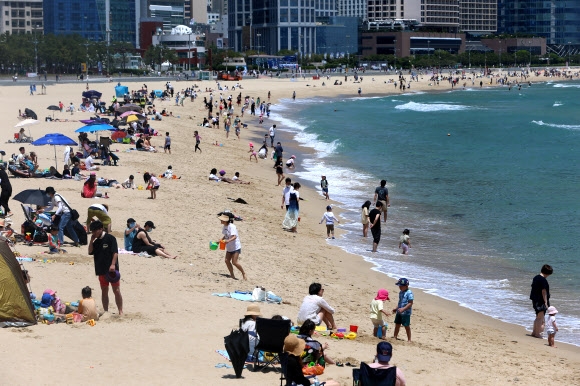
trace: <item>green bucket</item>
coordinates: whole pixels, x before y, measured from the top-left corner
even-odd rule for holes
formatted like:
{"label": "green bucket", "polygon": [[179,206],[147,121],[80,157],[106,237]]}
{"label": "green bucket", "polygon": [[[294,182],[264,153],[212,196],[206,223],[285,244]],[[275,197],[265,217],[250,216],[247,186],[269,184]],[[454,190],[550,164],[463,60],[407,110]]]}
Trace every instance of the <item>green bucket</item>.
{"label": "green bucket", "polygon": [[219,244],[216,242],[210,242],[209,244],[210,250],[212,250],[213,251],[218,249]]}

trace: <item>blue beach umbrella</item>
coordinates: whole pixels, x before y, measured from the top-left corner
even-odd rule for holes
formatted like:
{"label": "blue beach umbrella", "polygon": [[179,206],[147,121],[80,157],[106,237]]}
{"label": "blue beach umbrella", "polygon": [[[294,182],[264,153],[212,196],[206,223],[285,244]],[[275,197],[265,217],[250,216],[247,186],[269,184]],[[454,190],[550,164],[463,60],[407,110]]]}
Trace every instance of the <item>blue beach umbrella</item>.
{"label": "blue beach umbrella", "polygon": [[56,152],[56,146],[74,146],[79,145],[74,140],[62,134],[58,133],[50,133],[30,143],[35,146],[52,145],[54,146],[55,156],[55,160],[56,168],[58,169],[57,157]]}
{"label": "blue beach umbrella", "polygon": [[76,130],[75,131],[75,132],[80,133],[88,132],[92,133],[100,131],[106,131],[104,130],[114,131],[117,129],[109,124],[105,124],[99,123],[97,124],[92,124],[86,125]]}

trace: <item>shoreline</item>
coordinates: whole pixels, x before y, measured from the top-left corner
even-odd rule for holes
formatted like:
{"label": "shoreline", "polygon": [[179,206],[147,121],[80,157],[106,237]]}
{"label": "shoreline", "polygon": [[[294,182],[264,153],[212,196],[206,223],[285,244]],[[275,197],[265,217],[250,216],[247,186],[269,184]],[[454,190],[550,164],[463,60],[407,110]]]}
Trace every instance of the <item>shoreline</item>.
{"label": "shoreline", "polygon": [[[450,298],[444,296],[441,291],[435,290],[430,290],[427,283],[427,287],[423,285],[421,291],[428,293],[443,300],[457,304],[461,307],[487,318],[495,319],[492,315],[482,310],[477,310],[477,305],[474,300],[468,302],[464,302]],[[312,161],[316,161],[317,150],[312,147],[304,145],[301,143],[296,143],[296,132],[292,130],[290,133],[301,154],[306,154],[310,155]],[[377,270],[381,266],[371,261],[374,256],[367,256],[348,250],[345,245],[333,245],[331,241],[329,244],[342,250],[347,253],[355,255],[361,258],[365,261],[371,264],[373,270]],[[349,234],[353,235],[351,239],[354,238],[357,231],[343,228],[349,223],[344,223],[343,217],[339,217],[341,222],[336,229],[337,239],[340,237],[344,238]],[[335,214],[347,212],[355,212],[352,207],[347,207],[345,202],[339,199],[332,199]],[[502,318],[501,322],[521,328],[527,332],[532,331],[520,322],[514,320],[510,321]],[[300,115],[300,111],[288,113],[290,109],[284,108],[282,114],[285,121],[292,121],[292,116],[296,117]],[[337,166],[348,169],[356,173],[362,172],[361,170],[340,164],[335,164],[327,166],[330,168]],[[325,97],[325,103],[328,103],[345,98],[347,96],[341,95],[334,97]],[[391,93],[387,95],[377,94],[374,96],[365,96],[359,99],[380,98],[385,98],[395,95]],[[562,341],[557,339],[560,344],[567,344],[573,347],[580,347],[580,344]],[[428,269],[429,265],[422,265],[420,261],[411,261],[423,269]],[[470,280],[474,280],[478,277],[460,275],[459,277]],[[521,288],[517,290],[513,290],[516,295],[528,296],[524,293],[518,292]],[[286,107],[291,106],[292,101],[286,100],[283,102]],[[396,275],[378,271],[388,277],[394,277]],[[316,186],[316,182],[308,180],[308,185]],[[450,276],[454,275],[451,272],[440,272]],[[360,225],[355,219],[354,223],[357,227]],[[392,256],[387,256],[386,259],[392,259]],[[495,84],[493,87],[483,87],[486,88],[496,88]],[[548,82],[535,82],[538,84]],[[319,193],[318,189],[314,188],[317,193]],[[370,244],[370,240],[367,240],[367,244]],[[357,213],[353,216],[357,218]],[[407,95],[412,94],[408,91]],[[360,98],[353,97],[355,100]],[[301,103],[301,107],[305,106]],[[321,142],[327,144],[326,142]]]}
{"label": "shoreline", "polygon": [[[155,122],[155,129],[172,133],[174,155],[119,152],[122,167],[104,167],[98,174],[123,181],[128,174],[148,170],[160,174],[170,163],[183,180],[163,181],[157,200],[146,200],[147,192],[109,189],[113,233],[119,240],[126,218],[134,216],[140,224],[151,218],[157,226],[154,237],[166,244],[171,253],[181,255],[177,261],[121,255],[122,291],[125,298],[125,316],[119,318],[112,303],[109,317],[92,326],[39,325],[20,330],[3,329],[0,334],[5,343],[0,351],[12,356],[30,355],[45,362],[27,361],[5,371],[6,383],[28,382],[56,384],[58,380],[47,380],[42,374],[58,365],[68,367],[70,376],[77,377],[92,372],[99,385],[113,381],[124,384],[180,384],[211,380],[218,385],[231,385],[232,369],[215,368],[216,363],[226,361],[213,351],[223,348],[223,337],[235,328],[249,303],[211,296],[215,292],[246,290],[261,285],[281,296],[287,304],[259,304],[265,318],[279,313],[294,319],[310,282],[318,281],[328,288],[324,296],[337,310],[336,319],[339,326],[359,325],[359,337],[353,341],[340,341],[321,336],[316,338],[331,345],[328,354],[335,359],[356,363],[371,360],[377,340],[369,336],[372,328],[367,316],[368,304],[380,287],[388,288],[392,299],[387,308],[391,308],[397,296],[394,281],[373,270],[372,264],[338,248],[330,248],[324,237],[324,226],[317,224],[326,203],[315,189],[304,187],[301,195],[308,200],[301,202],[301,222],[298,235],[281,231],[283,211],[279,209],[281,187],[277,187],[270,161],[248,162],[247,132],[242,131],[242,141],[224,140],[223,130],[201,129],[203,154],[192,154],[191,137],[205,112],[201,104],[204,92],[197,101],[184,107],[173,106],[173,101],[159,103],[182,117]],[[403,370],[410,385],[490,385],[518,379],[521,384],[532,384],[546,374],[537,361],[549,362],[556,381],[572,385],[580,376],[580,354],[576,346],[561,344],[556,351],[526,336],[524,328],[505,323],[464,308],[455,303],[415,289],[416,301],[413,317],[413,344],[391,339],[392,318],[388,318],[388,339],[394,346],[393,363]],[[53,287],[65,301],[75,299],[86,284],[94,287],[93,296],[101,307],[100,296],[91,259],[83,248],[55,258],[56,264],[28,263],[34,292]],[[245,220],[237,223],[243,248],[241,262],[249,276],[249,282],[235,281],[225,277],[226,269],[221,251],[210,252],[207,243],[219,237],[221,228],[215,214],[228,207]],[[95,201],[79,198],[80,183],[69,181],[11,179],[15,193],[25,188],[54,185],[84,217],[85,208]],[[293,83],[244,80],[242,94],[263,97],[271,87],[273,94],[291,95]],[[55,98],[17,96],[0,108],[1,114],[15,114],[20,105],[29,104],[39,112]],[[233,185],[207,181],[210,167],[223,168],[231,175],[237,169],[252,185]],[[272,385],[280,382],[275,372],[257,373],[245,370],[240,385]],[[344,385],[352,385],[351,368],[329,366],[321,379],[333,378]],[[32,127],[35,138],[42,132],[61,131],[70,136],[79,123],[43,124]],[[64,101],[83,92],[83,84],[57,87]],[[49,147],[35,148],[43,165],[54,161],[54,150]],[[78,356],[78,346],[94,347],[93,356]],[[33,256],[44,248],[18,246],[18,250]],[[243,197],[249,205],[233,204],[226,197]],[[23,217],[14,202],[14,225],[19,224]],[[176,83],[176,87],[192,84],[213,87],[215,82]],[[251,123],[251,131],[268,130],[270,120],[261,128]],[[19,144],[3,145],[9,155]],[[316,98],[317,87],[303,94]],[[163,144],[162,136],[154,138],[153,146]],[[223,147],[211,146],[216,140],[225,142]],[[112,147],[124,150],[129,146],[116,144]],[[109,345],[95,344],[103,341],[115,342]],[[89,115],[75,114],[75,120]],[[52,354],[58,345],[58,356]]]}

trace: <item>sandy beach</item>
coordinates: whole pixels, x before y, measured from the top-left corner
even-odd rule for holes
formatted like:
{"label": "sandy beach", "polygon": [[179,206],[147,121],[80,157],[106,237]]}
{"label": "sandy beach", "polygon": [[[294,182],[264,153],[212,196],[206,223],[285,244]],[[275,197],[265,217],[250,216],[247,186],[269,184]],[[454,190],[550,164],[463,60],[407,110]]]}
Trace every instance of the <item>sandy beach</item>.
{"label": "sandy beach", "polygon": [[[176,92],[194,84],[202,90],[196,102],[185,101],[184,106],[175,106],[175,100],[156,102],[157,110],[165,108],[175,116],[149,122],[159,133],[171,132],[172,154],[163,153],[163,135],[153,138],[152,144],[161,151],[154,153],[127,151],[132,145],[114,143],[111,147],[120,158],[119,166],[102,166],[97,175],[122,182],[133,173],[137,185],[144,185],[143,172],[162,174],[170,164],[179,179],[162,181],[156,200],[149,200],[149,191],[101,188],[111,198],[87,199],[80,197],[82,181],[11,178],[14,195],[24,189],[54,187],[80,214],[84,222],[89,204],[107,203],[112,221],[112,232],[121,247],[127,218],[133,217],[141,225],[150,219],[156,226],[150,237],[164,244],[170,253],[180,256],[175,260],[119,254],[124,315],[119,316],[111,296],[110,312],[93,327],[83,324],[40,324],[26,328],[0,329],[0,355],[18,363],[3,367],[1,384],[62,384],[74,379],[89,379],[95,384],[203,385],[279,385],[279,373],[243,371],[243,379],[235,379],[233,369],[214,367],[227,361],[215,351],[224,349],[224,337],[237,327],[249,303],[211,295],[261,286],[283,298],[284,304],[259,304],[265,318],[279,313],[296,321],[298,310],[311,282],[322,283],[327,301],[336,309],[335,319],[339,327],[359,326],[357,340],[336,340],[321,335],[315,338],[330,345],[327,353],[336,360],[357,364],[373,360],[376,343],[368,316],[369,304],[379,288],[387,288],[392,298],[385,308],[395,308],[398,290],[393,279],[372,270],[372,264],[332,246],[325,239],[325,228],[318,223],[327,203],[317,191],[302,187],[298,233],[285,232],[282,228],[281,190],[270,160],[249,161],[248,142],[259,143],[274,120],[267,120],[261,125],[247,113],[242,120],[249,125],[238,141],[232,131],[227,140],[222,126],[220,130],[198,126],[207,114],[202,103],[206,88],[216,88],[216,81],[173,82]],[[387,335],[394,348],[392,363],[402,369],[409,385],[533,385],[544,381],[564,385],[577,384],[580,377],[580,348],[558,342],[558,349],[547,347],[547,341],[532,338],[524,328],[499,321],[415,289],[412,323],[413,343],[392,339],[392,317]],[[101,311],[99,283],[86,247],[65,246],[69,254],[47,256],[47,247],[16,244],[15,250],[38,261],[23,264],[32,276],[31,287],[37,296],[50,287],[65,301],[78,301],[83,287],[90,286]],[[2,142],[12,139],[19,109],[30,108],[36,112],[41,123],[27,128],[35,139],[47,133],[61,133],[76,139],[75,130],[84,125],[77,120],[89,118],[93,114],[56,112],[55,117],[69,122],[45,122],[44,117],[53,114],[45,108],[58,102],[79,104],[86,83],[47,84],[47,95],[28,95],[28,83],[0,87],[0,113],[5,119]],[[361,84],[339,75],[318,79],[243,79],[243,90],[223,91],[224,97],[240,93],[264,100],[270,90],[273,114],[280,99],[302,98],[356,96],[360,86],[363,96],[400,92],[388,80],[398,78],[394,75],[366,74]],[[237,224],[242,246],[241,262],[249,281],[229,279],[223,251],[209,251],[208,242],[220,239],[222,227],[216,215],[227,208],[244,219]],[[352,385],[352,368],[329,365],[321,379],[333,379],[344,385]],[[218,183],[207,180],[211,168],[224,169],[231,178],[236,170],[249,185]],[[36,151],[41,169],[55,165],[54,147],[24,145],[27,152]],[[452,90],[448,83],[433,84],[425,74],[407,92]],[[164,88],[165,82],[151,78],[136,78],[131,82],[121,82],[133,90],[146,83],[149,90]],[[300,150],[279,124],[277,138],[288,155]],[[116,83],[90,83],[90,88],[103,92],[103,100],[110,102]],[[24,216],[18,202],[11,200],[13,226],[18,232]],[[194,152],[193,130],[200,130],[202,154]],[[6,161],[22,144],[3,143]],[[64,147],[55,148],[61,172]],[[229,198],[243,198],[247,205],[232,202]],[[532,82],[549,80],[542,76],[527,79]],[[534,313],[530,306],[530,329]],[[332,85],[338,79],[343,85]]]}

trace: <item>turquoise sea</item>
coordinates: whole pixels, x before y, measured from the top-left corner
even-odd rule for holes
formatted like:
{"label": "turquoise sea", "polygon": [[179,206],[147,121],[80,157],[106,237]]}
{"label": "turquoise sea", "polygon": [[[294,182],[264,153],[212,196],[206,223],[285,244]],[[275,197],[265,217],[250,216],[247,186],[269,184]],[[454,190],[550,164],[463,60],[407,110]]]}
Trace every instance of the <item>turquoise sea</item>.
{"label": "turquoise sea", "polygon": [[[375,269],[392,277],[408,277],[411,285],[498,319],[531,329],[534,313],[528,299],[531,281],[545,263],[553,265],[555,272],[549,279],[552,294],[551,303],[559,309],[557,340],[580,345],[580,194],[580,83],[554,81],[520,88],[472,88],[434,93],[409,93],[384,97],[290,100],[276,106],[273,117],[281,130],[292,135],[301,145],[314,149],[314,155],[303,155],[294,176],[317,186],[322,173],[329,179],[331,198],[339,202],[347,221],[341,227],[349,232],[335,244],[374,263]],[[392,204],[377,255],[370,252],[372,240],[362,238],[359,209],[365,200],[372,200],[374,189],[386,177]],[[401,255],[397,248],[399,236],[404,228],[410,228],[413,247],[409,256]],[[321,201],[321,214],[326,203]]]}

